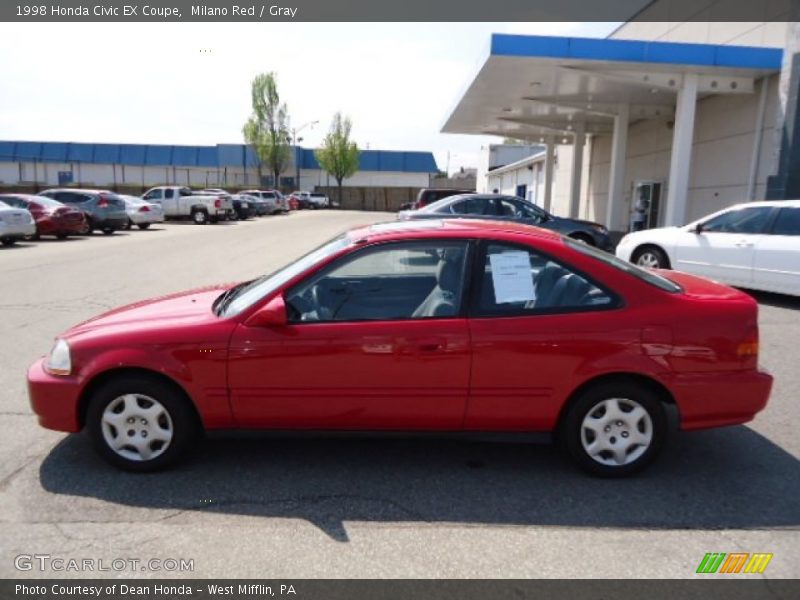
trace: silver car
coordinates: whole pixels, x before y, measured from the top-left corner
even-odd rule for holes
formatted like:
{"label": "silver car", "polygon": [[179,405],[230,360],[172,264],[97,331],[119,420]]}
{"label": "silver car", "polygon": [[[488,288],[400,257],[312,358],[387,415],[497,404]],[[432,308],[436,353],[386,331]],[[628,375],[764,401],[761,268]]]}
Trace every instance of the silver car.
{"label": "silver car", "polygon": [[148,202],[140,197],[125,195],[118,195],[125,202],[125,209],[129,220],[126,229],[131,229],[134,224],[140,229],[144,230],[150,227],[151,224],[164,222],[165,218],[163,208],[161,204]]}
{"label": "silver car", "polygon": [[27,210],[11,207],[0,200],[0,242],[5,246],[10,246],[27,236],[32,236],[36,234],[36,226],[32,214]]}

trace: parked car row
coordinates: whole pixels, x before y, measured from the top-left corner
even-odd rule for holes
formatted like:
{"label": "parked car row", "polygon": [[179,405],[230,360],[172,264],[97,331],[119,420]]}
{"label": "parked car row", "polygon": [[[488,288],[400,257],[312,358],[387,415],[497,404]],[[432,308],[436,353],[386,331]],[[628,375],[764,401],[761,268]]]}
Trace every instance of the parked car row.
{"label": "parked car row", "polygon": [[146,191],[141,197],[121,194],[101,189],[58,188],[48,189],[37,194],[15,193],[0,194],[0,242],[7,247],[23,239],[37,240],[42,236],[53,236],[61,240],[72,235],[89,235],[98,230],[109,236],[119,230],[137,228],[144,230],[168,219],[190,219],[197,224],[215,223],[226,220],[243,220],[255,217],[284,213],[302,208],[321,208],[330,206],[330,202],[324,194],[298,191],[287,197],[276,190],[264,190],[252,189],[232,194],[220,188],[208,188],[197,192],[186,186],[157,186]]}

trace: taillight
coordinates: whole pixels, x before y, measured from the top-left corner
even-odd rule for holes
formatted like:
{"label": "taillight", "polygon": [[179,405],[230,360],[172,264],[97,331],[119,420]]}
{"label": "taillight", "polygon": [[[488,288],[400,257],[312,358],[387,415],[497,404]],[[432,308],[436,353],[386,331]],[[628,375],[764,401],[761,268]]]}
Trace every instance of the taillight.
{"label": "taillight", "polygon": [[217,209],[221,208],[222,204],[222,201],[219,197],[217,200],[216,198],[214,205]]}
{"label": "taillight", "polygon": [[757,367],[759,348],[759,336],[757,326],[753,326],[748,331],[746,335],[742,341],[738,343],[736,349],[737,357],[748,363],[754,368]]}
{"label": "taillight", "polygon": [[139,210],[138,212],[148,212],[150,211],[150,207],[146,205],[143,205]]}

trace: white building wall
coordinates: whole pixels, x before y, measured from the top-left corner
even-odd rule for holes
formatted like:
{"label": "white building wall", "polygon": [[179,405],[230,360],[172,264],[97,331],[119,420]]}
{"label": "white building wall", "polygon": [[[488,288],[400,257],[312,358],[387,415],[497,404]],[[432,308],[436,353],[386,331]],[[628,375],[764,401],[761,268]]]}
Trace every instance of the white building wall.
{"label": "white building wall", "polygon": [[[711,96],[698,100],[693,145],[686,218],[687,222],[735,203],[747,201],[751,159],[756,141],[755,129],[761,82],[756,82],[755,93]],[[678,42],[784,47],[788,27],[785,22],[739,23],[704,22],[637,22],[626,23],[610,37],[616,38]],[[666,199],[673,131],[668,120],[654,120],[635,121],[630,125],[626,157],[623,215],[630,215],[634,186],[637,181],[662,182],[662,202]],[[605,222],[610,166],[611,135],[595,136],[592,144],[589,183],[581,214],[592,220]],[[764,199],[767,177],[776,171],[779,148],[775,125],[777,119],[779,75],[769,76],[754,199]],[[658,11],[670,9],[674,11],[678,4],[669,0],[663,0],[641,15],[642,20]]]}
{"label": "white building wall", "polygon": [[[73,183],[87,186],[110,187],[116,184],[149,187],[160,185],[189,185],[197,187],[246,186],[260,187],[257,169],[247,169],[232,167],[222,168],[145,166],[66,163],[0,162],[0,183],[7,185],[36,182],[41,185],[58,186],[58,171],[73,171]],[[344,186],[385,187],[428,187],[429,174],[423,173],[362,171],[344,181]],[[301,170],[302,189],[313,189],[317,186],[336,185],[336,180],[320,170]],[[281,177],[295,177],[295,172],[284,172]]]}

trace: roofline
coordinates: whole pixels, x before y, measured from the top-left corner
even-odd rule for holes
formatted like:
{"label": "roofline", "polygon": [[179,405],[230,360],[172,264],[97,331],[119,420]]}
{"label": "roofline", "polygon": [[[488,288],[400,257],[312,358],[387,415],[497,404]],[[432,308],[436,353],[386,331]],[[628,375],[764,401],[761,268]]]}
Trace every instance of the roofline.
{"label": "roofline", "polygon": [[546,156],[546,151],[541,151],[541,152],[508,164],[490,170],[486,172],[487,177],[499,173],[501,174],[519,167],[544,160]]}
{"label": "roofline", "polygon": [[491,56],[497,57],[508,56],[548,59],[593,60],[601,61],[739,69],[758,69],[778,71],[782,68],[783,48],[689,43],[679,42],[650,41],[596,38],[516,35],[494,33],[491,37]]}

